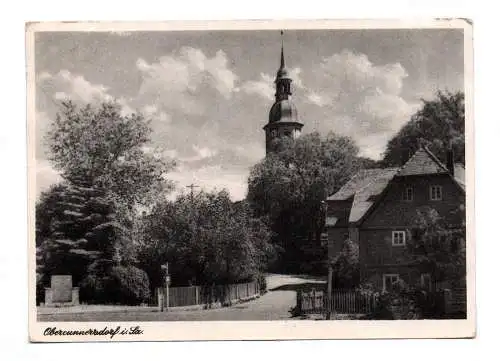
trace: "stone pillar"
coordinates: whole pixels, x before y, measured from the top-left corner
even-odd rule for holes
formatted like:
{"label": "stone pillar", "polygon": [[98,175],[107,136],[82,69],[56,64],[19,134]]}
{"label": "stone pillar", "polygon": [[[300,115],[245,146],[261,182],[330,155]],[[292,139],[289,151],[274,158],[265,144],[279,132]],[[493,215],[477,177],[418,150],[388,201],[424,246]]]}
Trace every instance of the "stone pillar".
{"label": "stone pillar", "polygon": [[53,292],[51,288],[45,288],[45,305],[47,306],[51,306],[53,303]]}
{"label": "stone pillar", "polygon": [[79,287],[73,287],[72,290],[72,305],[79,305]]}

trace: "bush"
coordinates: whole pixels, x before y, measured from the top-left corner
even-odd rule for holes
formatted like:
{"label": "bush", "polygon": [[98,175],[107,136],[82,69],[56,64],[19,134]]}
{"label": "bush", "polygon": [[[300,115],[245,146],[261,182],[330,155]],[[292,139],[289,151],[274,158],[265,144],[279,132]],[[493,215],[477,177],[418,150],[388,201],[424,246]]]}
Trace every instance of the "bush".
{"label": "bush", "polygon": [[87,275],[81,283],[81,287],[80,296],[83,301],[88,303],[137,305],[148,301],[150,297],[150,286],[147,274],[142,270],[133,266],[112,266],[102,273],[92,272]]}
{"label": "bush", "polygon": [[444,313],[444,300],[442,292],[430,292],[418,287],[401,287],[392,292],[379,294],[377,306],[370,318],[381,320],[401,320],[424,319],[438,319],[443,317]]}

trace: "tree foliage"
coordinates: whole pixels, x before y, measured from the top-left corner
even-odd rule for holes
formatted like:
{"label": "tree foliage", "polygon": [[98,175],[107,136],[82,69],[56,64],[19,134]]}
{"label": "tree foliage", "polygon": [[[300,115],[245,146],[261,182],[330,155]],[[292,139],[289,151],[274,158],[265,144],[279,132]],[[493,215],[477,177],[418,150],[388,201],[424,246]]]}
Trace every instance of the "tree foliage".
{"label": "tree foliage", "polygon": [[[267,217],[271,228],[275,234],[274,243],[281,247],[285,258],[289,255],[292,259],[284,260],[284,264],[308,263],[305,259],[303,247],[318,250],[324,223],[323,202],[327,196],[338,190],[358,169],[361,163],[358,157],[358,148],[350,138],[339,136],[331,133],[324,137],[315,132],[304,136],[294,141],[286,138],[278,139],[273,153],[268,154],[266,158],[252,168],[249,177],[247,199],[258,217]],[[319,252],[311,252],[311,257],[317,257]],[[319,253],[324,254],[325,250],[321,249]]]}
{"label": "tree foliage", "polygon": [[171,185],[164,176],[175,164],[171,161],[167,161],[153,152],[147,152],[145,146],[149,143],[152,130],[148,121],[140,114],[122,115],[120,105],[113,102],[104,102],[97,108],[90,105],[80,108],[70,101],[62,102],[62,109],[51,126],[46,138],[49,149],[49,157],[55,168],[62,173],[63,178],[71,181],[73,178],[84,177],[93,184],[114,194],[124,203],[131,204],[138,202],[146,202],[163,191],[170,189]]}
{"label": "tree foliage", "polygon": [[180,196],[175,202],[164,202],[157,205],[150,214],[144,217],[145,236],[140,247],[139,256],[142,266],[148,273],[152,282],[157,286],[162,283],[161,265],[168,261],[173,285],[204,284],[217,284],[232,283],[252,279],[263,269],[268,257],[272,251],[268,244],[269,232],[264,223],[258,219],[252,217],[248,205],[244,202],[232,203],[226,191],[212,193],[200,192],[192,198],[188,196]]}
{"label": "tree foliage", "polygon": [[62,102],[62,109],[51,126],[46,139],[50,153],[49,158],[62,175],[63,181],[42,194],[36,206],[36,218],[37,270],[42,277],[43,283],[47,283],[51,274],[71,274],[75,285],[90,275],[97,277],[111,276],[111,272],[118,267],[129,267],[136,262],[136,240],[137,236],[135,218],[138,205],[143,204],[169,189],[171,185],[163,178],[174,164],[145,149],[152,131],[148,123],[140,114],[122,115],[120,106],[115,103],[103,103],[97,108],[90,105],[78,109],[72,102]]}
{"label": "tree foliage", "polygon": [[409,122],[403,126],[399,132],[388,142],[382,162],[384,166],[400,166],[408,156],[414,153],[420,147],[420,142],[424,142],[435,155],[443,161],[446,161],[446,153],[448,149],[448,142],[451,142],[452,147],[455,156],[455,160],[465,165],[465,112],[464,93],[459,91],[455,93],[445,92],[438,91],[434,100],[423,100],[423,106],[414,114]]}
{"label": "tree foliage", "polygon": [[345,240],[341,251],[332,262],[333,275],[332,280],[333,287],[340,289],[352,289],[359,285],[360,278],[359,261],[359,246],[348,237]]}
{"label": "tree foliage", "polygon": [[465,236],[466,236],[464,207],[457,208],[456,212],[461,214],[463,221],[461,224],[451,225],[442,218],[435,209],[427,207],[417,209],[417,213],[412,230],[412,235],[409,245],[409,249],[413,262],[427,272],[432,274],[434,279],[438,282],[442,281],[459,282],[464,279],[466,270],[465,245]]}

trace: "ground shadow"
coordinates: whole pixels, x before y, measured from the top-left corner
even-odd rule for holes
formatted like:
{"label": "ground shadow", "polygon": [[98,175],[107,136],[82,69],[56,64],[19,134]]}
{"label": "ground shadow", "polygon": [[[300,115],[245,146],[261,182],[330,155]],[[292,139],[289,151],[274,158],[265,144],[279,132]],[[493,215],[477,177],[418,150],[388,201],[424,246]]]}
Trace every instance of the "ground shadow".
{"label": "ground shadow", "polygon": [[271,291],[300,291],[298,290],[305,292],[312,291],[310,290],[315,289],[317,291],[324,291],[326,288],[326,284],[317,282],[305,282],[301,283],[289,284],[282,285],[268,290]]}

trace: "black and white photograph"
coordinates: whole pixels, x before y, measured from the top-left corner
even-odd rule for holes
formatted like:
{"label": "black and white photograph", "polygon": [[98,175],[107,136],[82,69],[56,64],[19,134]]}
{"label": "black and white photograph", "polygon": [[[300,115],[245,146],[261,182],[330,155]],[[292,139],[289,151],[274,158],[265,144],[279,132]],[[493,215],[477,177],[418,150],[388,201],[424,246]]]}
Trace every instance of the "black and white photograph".
{"label": "black and white photograph", "polygon": [[[30,338],[44,342],[88,340],[255,339],[283,338],[325,338],[402,336],[473,336],[475,329],[473,206],[474,182],[472,95],[472,25],[465,20],[436,20],[404,26],[402,21],[247,21],[173,24],[79,23],[35,23],[27,25],[30,248]],[[377,332],[362,325],[381,325]],[[407,331],[389,332],[400,325]]]}

